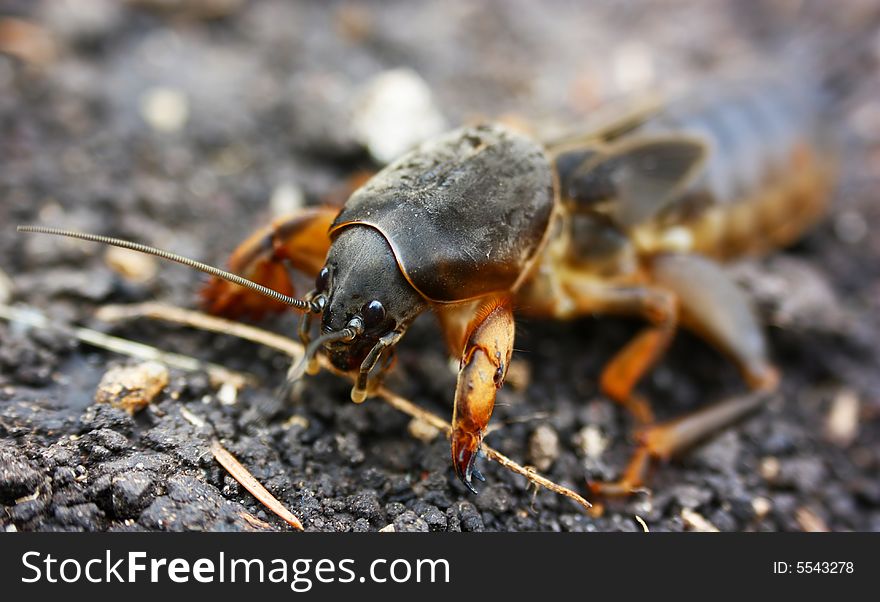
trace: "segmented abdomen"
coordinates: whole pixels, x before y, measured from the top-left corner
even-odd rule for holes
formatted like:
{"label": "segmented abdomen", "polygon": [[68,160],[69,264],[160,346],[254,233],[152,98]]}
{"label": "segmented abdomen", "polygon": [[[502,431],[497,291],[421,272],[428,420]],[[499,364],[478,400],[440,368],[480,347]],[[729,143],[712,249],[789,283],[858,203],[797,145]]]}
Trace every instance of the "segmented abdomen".
{"label": "segmented abdomen", "polygon": [[828,200],[833,179],[833,156],[821,131],[822,99],[817,86],[804,85],[801,78],[798,85],[767,80],[744,83],[723,84],[701,95],[672,103],[630,133],[635,136],[674,132],[701,137],[709,147],[708,159],[701,177],[685,192],[683,197],[652,223],[639,228],[635,234],[642,247],[693,251],[721,259],[761,252],[790,243],[821,216]]}

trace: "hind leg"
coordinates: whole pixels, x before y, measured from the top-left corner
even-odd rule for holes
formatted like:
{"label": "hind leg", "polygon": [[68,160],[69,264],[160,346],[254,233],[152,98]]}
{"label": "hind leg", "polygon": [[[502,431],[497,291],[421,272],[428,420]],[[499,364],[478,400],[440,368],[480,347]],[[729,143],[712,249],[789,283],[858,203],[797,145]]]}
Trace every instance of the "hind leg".
{"label": "hind leg", "polygon": [[[306,208],[294,214],[277,219],[271,224],[257,231],[239,245],[230,257],[229,267],[231,271],[292,297],[295,293],[290,276],[290,269],[296,269],[313,278],[323,266],[330,245],[329,228],[339,209],[335,207],[323,206]],[[205,285],[201,292],[204,308],[210,313],[232,318],[244,316],[258,318],[267,313],[280,312],[287,308],[284,304],[268,299],[229,282],[214,278]]]}
{"label": "hind leg", "polygon": [[637,434],[638,447],[619,481],[612,483],[594,483],[590,486],[594,493],[606,495],[627,495],[642,487],[651,458],[667,459],[740,419],[763,404],[778,383],[778,373],[767,359],[765,339],[746,297],[715,263],[697,256],[669,255],[655,258],[650,269],[651,281],[676,295],[683,323],[731,357],[740,369],[753,392],[724,401],[677,419],[644,427]]}
{"label": "hind leg", "polygon": [[675,334],[678,322],[677,298],[673,292],[649,283],[638,283],[613,285],[603,284],[592,278],[569,274],[562,279],[562,291],[570,297],[564,305],[568,308],[569,316],[562,316],[556,311],[557,318],[588,314],[613,314],[641,317],[650,324],[608,362],[600,377],[600,387],[607,396],[627,409],[639,424],[653,423],[653,413],[647,400],[635,392],[635,387],[662,356]]}

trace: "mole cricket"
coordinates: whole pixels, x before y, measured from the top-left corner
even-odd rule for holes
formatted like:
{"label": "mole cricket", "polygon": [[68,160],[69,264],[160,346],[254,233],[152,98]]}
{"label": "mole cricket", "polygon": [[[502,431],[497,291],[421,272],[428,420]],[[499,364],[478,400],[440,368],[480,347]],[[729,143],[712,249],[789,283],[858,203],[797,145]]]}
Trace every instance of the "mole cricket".
{"label": "mole cricket", "polygon": [[[484,480],[475,464],[499,389],[505,380],[514,344],[515,314],[563,321],[597,313],[642,317],[647,326],[606,364],[599,377],[600,390],[631,413],[639,428],[635,453],[618,481],[589,485],[596,495],[626,495],[642,487],[652,459],[665,459],[734,422],[760,405],[760,394],[731,399],[669,422],[655,423],[650,403],[635,388],[666,350],[680,325],[691,330],[731,358],[753,392],[772,392],[780,379],[768,356],[765,337],[746,296],[722,270],[722,261],[771,251],[794,241],[823,215],[834,180],[834,153],[822,135],[823,98],[818,87],[771,79],[717,83],[710,91],[625,111],[584,132],[547,143],[495,123],[464,127],[424,143],[387,166],[351,195],[343,207],[311,206],[258,230],[232,253],[228,272],[144,245],[89,234],[36,226],[19,227],[21,231],[64,235],[130,248],[189,265],[214,276],[201,293],[206,311],[228,317],[253,317],[290,308],[303,312],[299,335],[306,347],[305,357],[291,370],[290,379],[317,370],[316,354],[323,352],[336,368],[353,376],[352,401],[364,402],[393,364],[395,347],[416,317],[429,311],[438,317],[450,354],[460,362],[452,418],[451,455],[456,475],[474,493],[473,479]],[[315,277],[314,290],[296,299],[290,269]],[[312,334],[315,315],[321,315],[317,337]]]}

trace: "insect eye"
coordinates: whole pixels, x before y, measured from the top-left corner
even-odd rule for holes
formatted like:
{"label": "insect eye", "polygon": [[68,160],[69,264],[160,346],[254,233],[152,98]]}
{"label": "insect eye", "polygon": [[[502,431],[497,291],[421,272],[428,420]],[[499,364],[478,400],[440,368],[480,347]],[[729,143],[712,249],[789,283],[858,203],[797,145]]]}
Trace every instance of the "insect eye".
{"label": "insect eye", "polygon": [[377,326],[383,321],[386,315],[386,311],[383,305],[377,300],[373,300],[364,305],[361,310],[361,315],[365,328],[371,328]]}
{"label": "insect eye", "polygon": [[329,286],[330,275],[330,271],[327,267],[323,267],[319,273],[316,278],[315,284],[315,288],[318,293],[326,292]]}

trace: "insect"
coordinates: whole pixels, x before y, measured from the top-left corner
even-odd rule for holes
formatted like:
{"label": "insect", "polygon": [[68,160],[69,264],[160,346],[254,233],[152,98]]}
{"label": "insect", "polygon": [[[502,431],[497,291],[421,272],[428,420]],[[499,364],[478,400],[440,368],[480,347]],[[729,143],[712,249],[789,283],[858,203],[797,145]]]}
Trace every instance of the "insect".
{"label": "insect", "polygon": [[[792,242],[822,215],[834,179],[833,154],[822,144],[820,95],[810,89],[767,80],[717,84],[711,92],[628,111],[580,134],[546,143],[493,123],[461,128],[426,143],[389,164],[352,195],[343,207],[309,207],[255,232],[232,253],[227,272],[148,247],[92,235],[32,227],[25,230],[71,235],[159,254],[215,275],[201,293],[207,311],[231,317],[256,316],[290,307],[304,312],[299,334],[306,346],[306,356],[291,376],[314,370],[316,354],[325,353],[336,369],[353,374],[352,401],[364,402],[391,366],[396,345],[416,317],[429,311],[438,317],[450,354],[460,362],[452,418],[451,455],[456,475],[474,492],[473,479],[485,480],[474,465],[500,388],[505,380],[514,344],[515,314],[562,320],[599,313],[643,317],[647,326],[606,364],[598,381],[606,395],[626,408],[641,427],[634,456],[618,481],[592,484],[595,492],[610,495],[630,493],[642,485],[651,459],[669,457],[755,408],[755,396],[721,402],[674,421],[655,423],[650,403],[635,388],[668,347],[679,325],[689,328],[732,358],[753,391],[773,391],[780,377],[768,358],[764,335],[746,297],[719,266],[723,260],[768,251]],[[301,299],[295,298],[290,269],[315,277],[314,289]],[[320,315],[317,337],[312,336],[314,317]]]}

